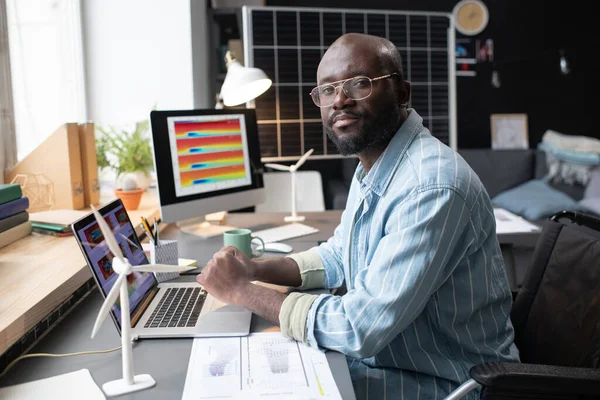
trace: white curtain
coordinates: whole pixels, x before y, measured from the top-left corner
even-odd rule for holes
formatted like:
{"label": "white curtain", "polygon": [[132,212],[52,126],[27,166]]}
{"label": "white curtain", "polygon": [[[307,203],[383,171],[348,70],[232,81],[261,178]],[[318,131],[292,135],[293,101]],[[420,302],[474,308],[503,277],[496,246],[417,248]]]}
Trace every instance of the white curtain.
{"label": "white curtain", "polygon": [[0,102],[0,183],[4,182],[4,171],[8,170],[16,164],[17,160],[16,138],[15,129],[11,77],[7,18],[6,1],[0,0]]}

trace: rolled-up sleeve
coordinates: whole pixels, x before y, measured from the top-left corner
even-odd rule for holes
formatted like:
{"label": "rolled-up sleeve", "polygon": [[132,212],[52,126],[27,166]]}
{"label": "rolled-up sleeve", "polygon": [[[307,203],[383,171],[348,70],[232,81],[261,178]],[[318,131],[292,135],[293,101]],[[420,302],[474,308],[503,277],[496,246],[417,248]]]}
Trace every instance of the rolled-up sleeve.
{"label": "rolled-up sleeve", "polygon": [[302,290],[318,288],[322,288],[324,279],[324,265],[319,254],[313,250],[303,252],[287,256],[296,262],[299,268],[302,281],[302,285],[297,288]]}
{"label": "rolled-up sleeve", "polygon": [[333,349],[352,357],[363,358],[375,355],[396,336],[411,324],[422,311],[430,297],[450,275],[469,246],[470,212],[462,196],[452,189],[435,187],[417,191],[396,208],[386,223],[386,234],[378,244],[370,263],[355,277],[355,287],[343,296],[321,295],[310,300],[310,307],[305,319],[306,342],[313,347]]}
{"label": "rolled-up sleeve", "polygon": [[[332,237],[322,244],[307,251],[288,256],[298,264],[302,281],[301,286],[296,288],[302,290],[320,288],[332,289],[340,287],[344,281],[344,274],[342,250],[344,227],[343,223],[346,210],[342,214],[341,222],[336,228]],[[291,293],[284,301],[279,314],[281,334],[306,343],[306,329],[308,315],[314,301],[320,296],[302,293]]]}

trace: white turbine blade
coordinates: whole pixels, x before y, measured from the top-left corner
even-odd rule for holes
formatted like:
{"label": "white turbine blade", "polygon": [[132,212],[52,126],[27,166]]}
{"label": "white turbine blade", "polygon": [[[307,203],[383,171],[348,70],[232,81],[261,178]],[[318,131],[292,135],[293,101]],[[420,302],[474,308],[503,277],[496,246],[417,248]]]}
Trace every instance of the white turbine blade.
{"label": "white turbine blade", "polygon": [[103,234],[109,248],[113,255],[118,258],[122,260],[124,259],[123,255],[119,246],[110,228],[106,222],[99,213],[93,205],[91,205],[94,214]]}
{"label": "white turbine blade", "polygon": [[119,296],[121,285],[126,278],[127,274],[121,274],[117,279],[101,307],[94,325],[91,337],[94,338],[95,335],[110,311],[118,296]]}
{"label": "white turbine blade", "polygon": [[165,272],[176,272],[184,270],[191,270],[197,267],[193,266],[194,267],[188,266],[168,265],[166,264],[146,264],[133,267],[132,268],[133,271],[144,272],[158,272],[156,273]]}
{"label": "white turbine blade", "polygon": [[313,153],[314,149],[311,149],[303,155],[295,165],[296,170],[297,169],[304,164],[304,163],[310,156]]}
{"label": "white turbine blade", "polygon": [[290,171],[290,167],[285,165],[275,164],[268,163],[264,165],[267,167],[277,170],[284,171]]}
{"label": "white turbine blade", "polygon": [[139,248],[139,246],[129,239],[124,235],[121,232],[120,236],[128,242],[128,243],[136,248]]}

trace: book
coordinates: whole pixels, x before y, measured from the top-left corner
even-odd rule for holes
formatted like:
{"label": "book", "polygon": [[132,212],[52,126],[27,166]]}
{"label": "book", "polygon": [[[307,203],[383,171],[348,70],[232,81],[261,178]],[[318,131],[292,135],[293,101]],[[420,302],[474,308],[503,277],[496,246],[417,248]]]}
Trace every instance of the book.
{"label": "book", "polygon": [[29,220],[29,216],[26,210],[18,213],[8,217],[0,220],[0,233],[3,232]]}
{"label": "book", "polygon": [[33,221],[32,222],[32,227],[37,229],[40,230],[46,230],[58,232],[69,232],[72,230],[68,227],[65,227],[60,225],[56,225],[40,223]]}
{"label": "book", "polygon": [[21,187],[19,184],[0,184],[0,204],[2,204],[21,198],[23,195]]}
{"label": "book", "polygon": [[87,208],[90,204],[97,205],[100,201],[100,187],[98,177],[98,169],[94,125],[91,121],[83,124],[78,124],[82,170],[84,197],[84,203]]}
{"label": "book", "polygon": [[62,125],[13,168],[5,173],[5,182],[11,182],[18,174],[29,175],[41,173],[52,183],[54,196],[53,209],[84,209],[84,196],[78,123],[66,123]]}
{"label": "book", "polygon": [[49,236],[64,237],[73,236],[73,234],[71,231],[67,231],[63,232],[49,230],[45,229],[41,229],[36,227],[32,225],[32,232],[40,234],[49,235]]}
{"label": "book", "polygon": [[70,227],[74,222],[90,214],[90,211],[62,209],[56,209],[58,210],[53,210],[30,213],[30,220],[35,223],[52,225],[71,228]]}
{"label": "book", "polygon": [[0,205],[0,220],[4,219],[19,213],[25,211],[29,208],[29,200],[27,196],[20,197],[22,198],[14,200],[8,202]]}
{"label": "book", "polygon": [[31,221],[27,221],[14,227],[4,232],[0,233],[0,248],[4,247],[24,237],[28,236],[32,232],[32,228]]}

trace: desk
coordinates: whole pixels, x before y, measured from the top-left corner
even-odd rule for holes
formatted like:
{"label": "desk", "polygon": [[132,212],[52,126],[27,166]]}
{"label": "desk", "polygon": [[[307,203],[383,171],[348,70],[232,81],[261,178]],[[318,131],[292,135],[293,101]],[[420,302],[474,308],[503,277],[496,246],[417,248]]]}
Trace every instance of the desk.
{"label": "desk", "polygon": [[[135,343],[133,351],[134,373],[150,373],[158,383],[154,388],[119,397],[123,399],[180,399],[183,391],[193,339],[146,339]],[[67,353],[81,351],[109,349],[120,345],[120,338],[112,322],[107,319],[94,339],[89,339],[93,324],[103,299],[98,290],[94,289],[88,296],[84,298],[76,309],[70,314],[30,352]],[[36,358],[23,360],[13,367],[0,382],[0,386],[7,386],[43,378],[83,368],[89,369],[93,378],[99,386],[108,381],[122,377],[120,350],[109,354],[87,355],[63,358]],[[179,240],[181,257],[197,259],[199,266],[222,246],[222,236],[204,239],[183,233],[174,226],[168,225],[161,231],[161,238]],[[287,241],[297,251],[302,251],[331,236],[342,212],[307,213],[307,224],[321,229],[319,233]],[[344,399],[351,399],[355,398],[345,357],[340,353],[328,352],[327,357],[338,387]],[[228,224],[244,227],[249,227],[256,230],[282,224],[285,213],[268,215],[258,214],[233,214],[228,217]],[[253,315],[251,332],[271,331],[279,329],[262,318]],[[181,276],[180,280],[194,281],[195,276]]]}
{"label": "desk", "polygon": [[[69,297],[68,287],[76,288],[91,276],[74,238],[58,238],[41,235],[33,235],[0,250],[0,320],[7,321],[5,325],[0,324],[0,345],[16,340],[42,317],[45,313],[57,305],[48,304],[49,300],[55,301],[57,296]],[[141,340],[134,348],[134,365],[138,373],[151,373],[157,381],[157,386],[151,390],[132,395],[127,398],[181,398],[192,341],[188,339]],[[95,290],[30,352],[57,353],[107,349],[121,345],[119,337],[111,321],[106,320],[95,340],[89,338],[95,317],[101,303],[101,296]],[[120,351],[108,354],[79,356],[59,359],[39,358],[20,361],[0,382],[1,387],[33,380],[83,368],[89,368],[98,385],[121,376],[121,358]],[[173,225],[164,225],[161,231],[161,239],[178,239],[180,256],[198,260],[198,265],[203,265],[222,244],[222,236],[205,239],[183,233]],[[320,232],[286,241],[298,252],[309,249],[319,241],[328,240],[339,221],[342,211],[334,210],[320,213],[302,213],[307,216],[306,224],[319,228]],[[244,213],[230,213],[226,224],[253,229],[254,231],[282,224],[285,213],[252,214]],[[336,353],[328,353],[332,371],[348,373],[344,357]],[[151,196],[145,196],[144,203],[136,215],[129,213],[133,221],[139,220],[139,213],[150,213],[158,211]],[[16,290],[23,291],[23,298],[29,303],[8,302],[4,300]],[[271,329],[263,319],[253,318],[253,330]],[[34,280],[29,282],[36,292],[17,285],[33,276]],[[349,380],[343,384],[338,381],[339,390],[353,389]],[[499,236],[500,242],[517,239]],[[195,279],[192,275],[180,279]],[[161,364],[154,364],[158,357]]]}
{"label": "desk", "polygon": [[508,279],[511,291],[516,292],[522,284],[525,275],[529,266],[531,256],[535,247],[543,227],[538,224],[527,221],[539,229],[538,230],[515,232],[501,232],[497,234],[505,265]]}

